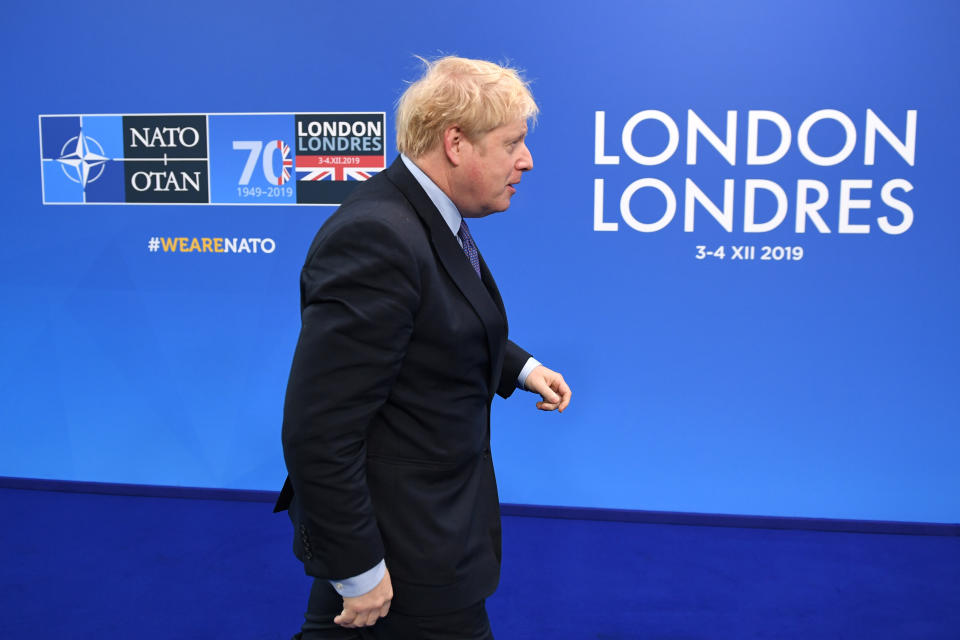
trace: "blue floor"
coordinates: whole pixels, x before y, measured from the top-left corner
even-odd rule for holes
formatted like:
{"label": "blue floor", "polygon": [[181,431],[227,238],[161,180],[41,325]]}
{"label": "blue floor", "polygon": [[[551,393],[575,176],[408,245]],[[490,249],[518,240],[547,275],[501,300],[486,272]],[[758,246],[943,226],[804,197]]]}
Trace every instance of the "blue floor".
{"label": "blue floor", "polygon": [[[819,640],[825,639],[960,640],[960,537],[890,535],[667,525],[504,517],[504,566],[500,589],[487,603],[497,640],[528,639],[726,639]],[[260,502],[155,498],[0,489],[0,639],[286,639],[298,628],[310,583],[290,553],[289,521]]]}

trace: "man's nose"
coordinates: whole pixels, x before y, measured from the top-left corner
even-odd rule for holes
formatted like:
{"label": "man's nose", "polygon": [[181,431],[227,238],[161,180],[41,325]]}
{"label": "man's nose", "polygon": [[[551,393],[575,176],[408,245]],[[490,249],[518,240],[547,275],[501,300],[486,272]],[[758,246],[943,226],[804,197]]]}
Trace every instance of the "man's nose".
{"label": "man's nose", "polygon": [[533,167],[532,153],[524,142],[520,158],[517,160],[516,168],[521,171],[530,171]]}

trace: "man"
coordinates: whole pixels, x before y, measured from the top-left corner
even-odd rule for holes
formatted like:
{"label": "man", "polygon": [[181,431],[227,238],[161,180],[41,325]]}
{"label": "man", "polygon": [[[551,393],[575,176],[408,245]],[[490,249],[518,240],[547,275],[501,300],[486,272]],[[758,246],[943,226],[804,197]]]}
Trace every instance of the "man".
{"label": "man", "polygon": [[288,508],[295,528],[294,552],[315,579],[301,634],[303,640],[326,638],[493,638],[483,601],[497,588],[500,563],[499,503],[490,451],[490,408],[494,392],[506,398],[516,386],[541,394],[538,409],[564,411],[572,394],[561,375],[543,366],[507,338],[506,314],[497,288],[464,220],[506,210],[523,174],[534,166],[525,142],[528,121],[537,115],[537,105],[516,71],[484,61],[447,57],[428,64],[424,77],[407,88],[397,108],[397,147],[402,155],[385,171],[359,186],[322,227],[310,247],[301,275],[302,327],[293,361],[284,407],[283,446],[289,477],[276,508]]}

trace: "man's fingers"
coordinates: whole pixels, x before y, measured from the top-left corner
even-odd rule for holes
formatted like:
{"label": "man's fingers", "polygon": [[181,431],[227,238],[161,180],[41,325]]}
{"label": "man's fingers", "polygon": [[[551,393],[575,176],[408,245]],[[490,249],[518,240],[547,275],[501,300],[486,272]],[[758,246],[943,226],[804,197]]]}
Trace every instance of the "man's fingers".
{"label": "man's fingers", "polygon": [[526,381],[527,389],[540,395],[542,399],[535,404],[537,408],[544,411],[551,411],[558,410],[562,413],[569,405],[572,394],[570,388],[560,374],[540,365],[531,372]]}
{"label": "man's fingers", "polygon": [[334,623],[343,626],[352,626],[357,616],[357,612],[350,610],[349,611],[345,608],[339,615],[334,618]]}
{"label": "man's fingers", "polygon": [[551,387],[557,394],[555,403],[558,407],[561,413],[566,408],[570,401],[572,393],[569,387],[560,375],[558,374],[550,383]]}
{"label": "man's fingers", "polygon": [[379,618],[379,609],[370,612],[366,611],[359,611],[349,608],[345,608],[340,615],[334,618],[334,622],[342,627],[353,628],[368,626],[374,622]]}
{"label": "man's fingers", "polygon": [[562,396],[559,406],[559,411],[562,413],[570,403],[572,396],[572,392],[569,387],[564,381],[561,386],[560,392]]}
{"label": "man's fingers", "polygon": [[354,626],[358,627],[367,626],[373,626],[382,617],[386,615],[386,612],[389,608],[389,604],[385,604],[384,606],[378,609],[374,609],[359,617],[358,621],[355,621]]}
{"label": "man's fingers", "polygon": [[545,380],[536,380],[534,391],[542,396],[545,402],[556,403],[560,402],[561,398],[557,395],[549,382]]}
{"label": "man's fingers", "polygon": [[366,611],[359,612],[355,610],[345,608],[339,615],[334,618],[334,623],[347,628],[356,628],[374,625],[381,617],[385,617],[389,610],[390,602],[386,602],[381,607]]}
{"label": "man's fingers", "polygon": [[561,412],[566,409],[570,402],[572,394],[569,390],[561,396],[556,396],[556,401],[550,402],[543,400],[536,403],[537,408],[544,411],[549,411],[558,410]]}
{"label": "man's fingers", "polygon": [[570,390],[563,380],[552,380],[545,393],[541,393],[546,403],[553,405],[553,408],[565,408],[569,402]]}
{"label": "man's fingers", "polygon": [[555,404],[561,402],[561,396],[557,393],[559,390],[557,381],[551,381],[547,384],[549,384],[548,391],[545,397],[548,402]]}

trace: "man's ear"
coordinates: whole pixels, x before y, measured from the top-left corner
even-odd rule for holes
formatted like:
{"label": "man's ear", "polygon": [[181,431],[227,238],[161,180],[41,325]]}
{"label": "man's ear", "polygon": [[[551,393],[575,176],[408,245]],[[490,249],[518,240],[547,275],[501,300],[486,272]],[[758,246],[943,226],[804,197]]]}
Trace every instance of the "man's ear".
{"label": "man's ear", "polygon": [[444,131],[443,138],[444,151],[448,160],[452,165],[457,166],[461,165],[464,145],[467,141],[461,128],[456,125],[451,125]]}

